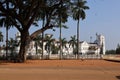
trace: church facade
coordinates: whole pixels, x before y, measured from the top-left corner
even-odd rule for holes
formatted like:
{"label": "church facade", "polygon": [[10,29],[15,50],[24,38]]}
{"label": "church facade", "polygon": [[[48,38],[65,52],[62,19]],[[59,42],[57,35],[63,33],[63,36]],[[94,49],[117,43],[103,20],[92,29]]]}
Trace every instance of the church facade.
{"label": "church facade", "polygon": [[105,37],[104,36],[100,34],[101,35],[96,34],[96,39],[93,43],[84,41],[80,42],[80,49],[79,49],[82,54],[101,54],[105,55]]}
{"label": "church facade", "polygon": [[[100,35],[96,34],[96,40],[93,42],[92,43],[90,42],[83,41],[79,42],[79,54],[84,55],[91,55],[89,54],[101,55],[99,54],[105,55],[105,37],[103,35],[99,34]],[[37,46],[37,50],[36,51],[35,41],[31,41],[33,42],[30,42],[27,52],[26,56],[27,55],[40,55],[42,50],[42,48],[39,46]],[[73,45],[72,47],[68,41],[65,45],[65,46],[62,47],[62,54],[65,55],[73,55],[75,54],[74,51]],[[60,49],[57,51],[57,54],[56,53],[54,54],[53,53],[53,51],[50,47],[49,50],[47,49],[46,48],[47,41],[44,41],[43,43],[43,55],[53,55],[58,55],[59,57],[60,53]],[[15,38],[18,43],[20,40],[20,33],[16,33],[18,34],[15,34]],[[54,43],[55,47],[58,47],[59,49],[60,43],[60,42],[56,40],[54,40]],[[19,46],[15,47],[15,48],[14,52],[17,53],[19,52],[20,48],[20,46]],[[5,50],[1,50],[1,54],[2,53],[4,52],[5,54]],[[48,36],[50,36],[49,34]],[[58,48],[54,48],[56,49]],[[40,51],[37,51],[38,50]]]}

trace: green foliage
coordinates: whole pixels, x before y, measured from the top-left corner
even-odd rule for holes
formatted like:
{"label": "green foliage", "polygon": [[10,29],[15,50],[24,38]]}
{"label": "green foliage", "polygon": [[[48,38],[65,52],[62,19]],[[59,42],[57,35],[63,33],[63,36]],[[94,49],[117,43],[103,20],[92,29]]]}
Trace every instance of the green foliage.
{"label": "green foliage", "polygon": [[[4,27],[9,27],[13,26],[17,28],[17,29],[21,34],[21,42],[20,53],[20,57],[25,58],[24,56],[26,51],[25,48],[29,43],[31,39],[32,40],[38,35],[45,31],[45,30],[50,29],[56,26],[57,24],[57,26],[62,25],[59,27],[63,27],[61,26],[65,24],[63,23],[67,22],[69,16],[73,16],[73,19],[78,20],[80,18],[84,19],[85,18],[85,14],[84,10],[89,9],[89,7],[85,6],[86,2],[87,1],[80,0],[80,1],[76,3],[76,0],[0,0],[0,25],[1,27],[6,26]],[[41,20],[46,20],[43,22],[45,22],[44,26],[40,27],[40,29],[34,32],[30,35],[29,32],[29,30],[32,25],[37,26],[38,26],[38,21],[40,21]],[[62,22],[63,24],[61,24]],[[64,27],[66,26],[62,26]]]}
{"label": "green foliage", "polygon": [[120,54],[120,45],[118,43],[116,50],[116,54]]}
{"label": "green foliage", "polygon": [[116,50],[108,50],[107,49],[106,54],[116,54]]}
{"label": "green foliage", "polygon": [[53,45],[52,48],[52,54],[58,54],[59,48],[58,46]]}
{"label": "green foliage", "polygon": [[120,54],[120,45],[118,43],[116,50],[108,50],[107,49],[106,54]]}
{"label": "green foliage", "polygon": [[72,16],[74,20],[77,20],[77,51],[76,51],[78,55],[78,60],[79,58],[79,23],[81,18],[82,20],[85,19],[86,16],[85,11],[86,10],[90,8],[87,6],[86,5],[87,2],[84,0],[75,0],[75,2],[73,1],[75,3],[72,3],[72,8],[71,6],[72,10]]}
{"label": "green foliage", "polygon": [[57,26],[55,25],[59,25],[59,22],[60,18],[62,23],[68,22],[67,21],[69,16],[73,16],[73,18],[78,20],[78,18],[82,18],[83,19],[85,18],[85,14],[84,10],[89,9],[89,7],[85,6],[86,3],[87,2],[82,0],[76,3],[76,1],[72,0],[11,0],[7,1],[5,0],[1,0],[0,3],[0,16],[3,16],[1,17],[0,18],[0,25],[3,26],[3,22],[5,25],[11,26],[11,25],[16,27],[21,33],[22,31],[22,30],[26,29],[26,30],[30,28],[32,24],[33,25],[38,26],[38,22],[39,20],[43,20],[44,19],[46,23],[45,22],[45,27],[46,25],[48,29],[49,28],[48,26],[52,25],[52,27]]}
{"label": "green foliage", "polygon": [[11,55],[15,55],[13,54],[15,49],[15,48],[19,46],[19,42],[18,42],[12,38],[10,38],[10,40],[8,42],[8,47],[9,47],[11,51]]}
{"label": "green foliage", "polygon": [[90,7],[86,6],[87,1],[81,0],[79,0],[71,5],[74,5],[72,7],[72,11],[73,19],[75,20],[79,20],[81,17],[82,20],[85,19],[86,15],[84,10],[90,9],[88,8]]}
{"label": "green foliage", "polygon": [[66,38],[62,38],[64,39],[61,39],[62,47],[66,47],[67,42]]}
{"label": "green foliage", "polygon": [[70,45],[68,45],[73,47],[73,53],[76,54],[77,50],[77,40],[75,35],[73,36],[71,36],[71,40],[69,42]]}
{"label": "green foliage", "polygon": [[54,45],[54,39],[52,37],[53,35],[46,34],[45,36],[46,46],[45,44],[45,49],[49,54],[51,50],[52,49],[52,45]]}

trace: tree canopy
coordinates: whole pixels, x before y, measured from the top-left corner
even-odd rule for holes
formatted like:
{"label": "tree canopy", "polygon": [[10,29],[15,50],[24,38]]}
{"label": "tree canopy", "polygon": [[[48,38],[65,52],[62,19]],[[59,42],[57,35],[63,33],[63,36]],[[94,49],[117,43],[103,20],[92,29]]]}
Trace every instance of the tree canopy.
{"label": "tree canopy", "polygon": [[[63,23],[67,22],[68,16],[71,16],[72,11],[72,7],[70,6],[74,6],[77,4],[72,4],[76,2],[77,1],[71,0],[0,0],[0,25],[4,27],[3,22],[9,26],[14,26],[20,32],[21,36],[21,43],[19,55],[19,58],[24,61],[26,60],[25,57],[26,52],[28,44],[29,44],[31,40],[32,40],[39,34],[40,34],[46,30],[58,26],[58,23],[60,19],[61,19],[62,24]],[[43,28],[41,25],[40,29],[34,32],[30,35],[29,32],[29,30],[32,25],[37,26],[39,26],[38,21],[43,20],[44,18],[44,23],[45,21]],[[81,0],[81,1],[85,2],[82,0]],[[61,18],[60,17],[61,15]]]}

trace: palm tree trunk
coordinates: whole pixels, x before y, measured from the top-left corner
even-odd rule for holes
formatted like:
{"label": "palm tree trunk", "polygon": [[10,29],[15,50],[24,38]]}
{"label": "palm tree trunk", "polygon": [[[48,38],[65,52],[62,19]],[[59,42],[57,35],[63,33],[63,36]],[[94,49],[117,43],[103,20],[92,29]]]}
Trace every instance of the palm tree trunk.
{"label": "palm tree trunk", "polygon": [[79,33],[80,35],[79,30],[79,20],[78,18],[77,27],[77,52],[76,56],[77,54],[77,59],[79,59],[79,41],[80,43],[79,38]]}
{"label": "palm tree trunk", "polygon": [[43,41],[44,37],[44,33],[42,31],[42,50],[41,59],[43,59],[44,49],[43,51],[44,47],[43,49],[44,45],[44,39]]}
{"label": "palm tree trunk", "polygon": [[38,44],[39,43],[35,42],[36,54],[37,56],[38,52]]}
{"label": "palm tree trunk", "polygon": [[61,40],[62,34],[61,25],[61,21],[60,23],[60,59],[62,59],[62,44]]}
{"label": "palm tree trunk", "polygon": [[50,53],[51,49],[49,50],[48,51],[48,61],[50,58]]}
{"label": "palm tree trunk", "polygon": [[[7,61],[8,53],[8,24],[6,27],[6,59]],[[6,3],[7,5],[7,10],[8,8],[8,2]],[[8,19],[8,16],[7,17]]]}
{"label": "palm tree trunk", "polygon": [[8,57],[8,26],[6,26],[6,60]]}
{"label": "palm tree trunk", "polygon": [[[42,32],[42,52],[41,59],[43,59],[44,49],[43,51],[44,47],[43,49],[44,45],[44,32]],[[43,20],[42,27],[44,27],[45,21],[44,17]]]}
{"label": "palm tree trunk", "polygon": [[[59,20],[60,30],[60,58],[61,60],[63,56],[62,55],[62,40],[61,42],[62,34],[62,23],[61,25],[62,22],[61,20],[62,18],[61,14],[62,15],[60,10],[59,14],[60,22]],[[63,5],[61,4],[61,9]],[[62,0],[61,1],[62,4]]]}

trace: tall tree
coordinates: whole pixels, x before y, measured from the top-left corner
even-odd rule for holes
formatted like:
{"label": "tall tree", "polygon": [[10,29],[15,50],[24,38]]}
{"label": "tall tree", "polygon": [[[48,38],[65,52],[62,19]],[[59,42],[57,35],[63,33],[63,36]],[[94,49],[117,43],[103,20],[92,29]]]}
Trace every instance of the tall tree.
{"label": "tall tree", "polygon": [[[26,59],[26,55],[27,47],[31,40],[32,40],[39,34],[40,34],[46,30],[49,29],[53,28],[56,24],[55,23],[59,21],[60,22],[66,22],[68,17],[68,13],[70,15],[67,11],[70,11],[71,8],[68,7],[71,5],[70,2],[73,3],[76,1],[72,0],[0,0],[0,20],[4,18],[10,17],[10,22],[11,20],[12,25],[14,25],[20,33],[21,35],[21,42],[19,54],[18,60],[19,59],[24,62]],[[40,29],[34,32],[30,35],[29,32],[29,30],[31,26],[32,25],[36,26],[38,22],[38,21],[43,20],[43,17],[41,16],[43,13],[44,12],[45,12],[45,16],[44,14],[45,19],[44,27],[40,27]],[[63,8],[62,9],[62,10],[59,9]],[[62,13],[64,12],[65,14]]]}
{"label": "tall tree", "polygon": [[83,11],[90,8],[87,6],[86,5],[87,1],[83,0],[76,0],[76,1],[73,5],[72,9],[73,15],[73,19],[76,20],[77,20],[77,50],[78,60],[79,58],[79,41],[80,43],[79,36],[80,33],[79,32],[79,23],[81,18],[82,20],[85,19],[86,15],[85,16],[85,11]]}
{"label": "tall tree", "polygon": [[[0,32],[0,42],[3,42],[3,35],[1,31]],[[1,50],[1,44],[0,46],[0,52]]]}
{"label": "tall tree", "polygon": [[77,55],[76,54],[77,46],[77,40],[75,35],[73,36],[71,36],[71,38],[69,42],[69,45],[72,46],[73,50],[73,54]]}
{"label": "tall tree", "polygon": [[[8,0],[10,1],[6,0],[1,0],[0,3],[0,16],[3,16],[1,17],[0,18],[1,19],[7,16],[9,16],[11,19],[11,23],[17,28],[21,35],[21,43],[19,55],[19,59],[24,62],[26,59],[26,55],[27,47],[26,47],[30,42],[33,39],[39,34],[46,30],[51,28],[54,27],[54,23],[56,18],[55,16],[57,16],[56,12],[59,7],[62,3],[61,4],[60,0]],[[39,21],[41,17],[40,18],[41,13],[43,10],[43,8],[46,8],[44,9],[47,13],[46,17],[46,21],[45,26],[36,31],[30,35],[29,32],[29,28],[30,30],[31,25],[35,25],[37,22],[38,21]],[[7,7],[6,3],[9,3],[8,8],[5,7]]]}
{"label": "tall tree", "polygon": [[63,50],[64,49],[68,50],[67,49],[66,45],[67,43],[67,42],[66,38],[62,38],[61,40],[62,46],[61,44],[62,48],[62,54],[61,54],[63,58],[63,53],[64,55]]}
{"label": "tall tree", "polygon": [[[68,27],[63,24],[66,22],[67,22],[68,14],[67,15],[68,9],[67,11],[68,7],[69,6],[65,6],[67,5],[63,3],[63,0],[60,0],[61,4],[58,9],[57,11],[58,17],[58,19],[57,23],[58,21],[58,26],[60,29],[59,33],[60,32],[59,38],[60,44],[60,59],[62,59],[62,28],[63,28],[67,29]],[[68,0],[66,0],[66,1],[67,1]]]}
{"label": "tall tree", "polygon": [[[11,17],[7,16],[6,16],[1,19],[0,20],[0,27],[4,27],[2,26],[6,27],[6,58],[7,60],[8,48],[8,30],[9,30],[11,26],[13,26],[11,21]],[[8,9],[8,3],[6,3],[7,7]],[[8,14],[8,13],[7,12],[7,14]]]}
{"label": "tall tree", "polygon": [[46,34],[45,37],[46,44],[45,47],[46,52],[47,50],[48,56],[48,60],[50,56],[50,53],[52,53],[52,45],[54,45],[54,39],[52,37],[53,35]]}

